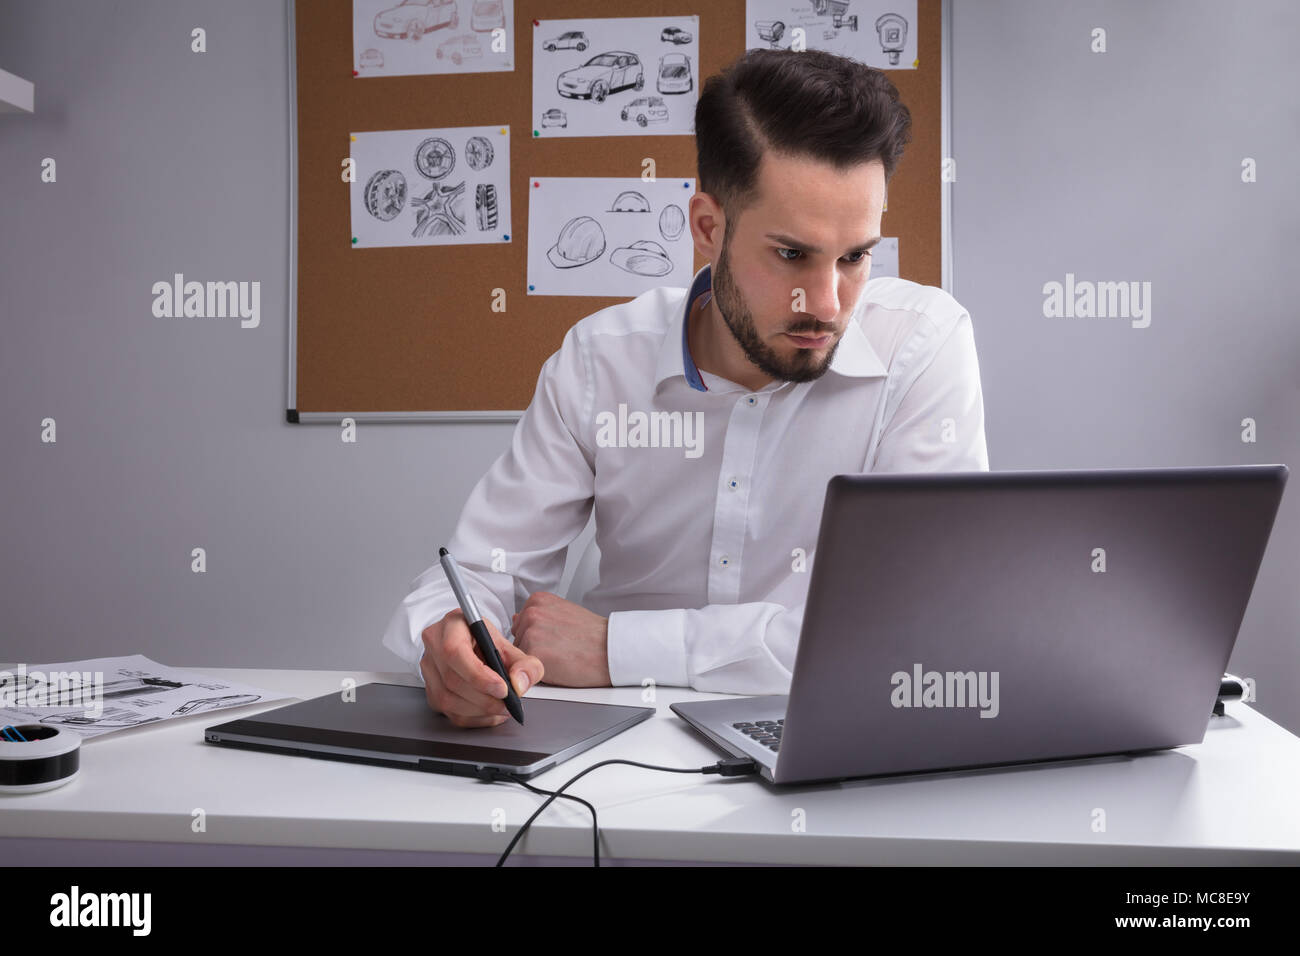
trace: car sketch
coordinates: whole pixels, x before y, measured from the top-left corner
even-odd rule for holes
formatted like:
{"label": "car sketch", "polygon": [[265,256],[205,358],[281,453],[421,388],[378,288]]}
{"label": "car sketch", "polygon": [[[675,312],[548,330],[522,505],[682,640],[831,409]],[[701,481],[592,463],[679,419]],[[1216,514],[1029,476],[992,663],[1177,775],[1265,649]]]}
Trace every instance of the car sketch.
{"label": "car sketch", "polygon": [[472,8],[471,21],[471,28],[478,32],[490,32],[495,28],[505,28],[505,20],[501,0],[474,0]]}
{"label": "car sketch", "polygon": [[458,24],[458,9],[454,0],[403,0],[399,5],[380,12],[374,19],[374,31],[380,37],[401,38],[417,41],[426,33],[442,27],[456,28]]}
{"label": "car sketch", "polygon": [[668,118],[668,111],[662,97],[655,96],[634,99],[623,107],[620,114],[623,120],[634,119],[641,127],[645,127],[650,122],[666,122]]}
{"label": "car sketch", "polygon": [[554,126],[567,127],[567,117],[563,110],[556,108],[546,110],[542,117],[541,126],[544,128],[550,126]]}
{"label": "car sketch", "polygon": [[691,73],[689,56],[679,53],[668,53],[660,58],[658,74],[656,85],[658,92],[666,94],[676,94],[690,92],[693,88],[693,81]]}
{"label": "car sketch", "polygon": [[568,31],[557,37],[543,41],[542,46],[545,51],[554,51],[558,49],[576,49],[584,52],[589,43],[584,31]]}
{"label": "car sketch", "polygon": [[686,44],[692,42],[693,38],[692,34],[677,27],[667,27],[662,30],[661,35],[661,41],[666,42],[671,42],[675,44]]}
{"label": "car sketch", "polygon": [[631,87],[639,91],[644,87],[644,75],[640,61],[636,55],[625,51],[610,51],[595,56],[580,67],[562,72],[557,78],[557,91],[563,96],[574,98],[583,98],[602,103],[609,94]]}
{"label": "car sketch", "polygon": [[461,34],[445,41],[436,48],[436,58],[441,59],[448,58],[455,64],[460,65],[465,59],[483,56],[483,50],[477,39],[470,34]]}

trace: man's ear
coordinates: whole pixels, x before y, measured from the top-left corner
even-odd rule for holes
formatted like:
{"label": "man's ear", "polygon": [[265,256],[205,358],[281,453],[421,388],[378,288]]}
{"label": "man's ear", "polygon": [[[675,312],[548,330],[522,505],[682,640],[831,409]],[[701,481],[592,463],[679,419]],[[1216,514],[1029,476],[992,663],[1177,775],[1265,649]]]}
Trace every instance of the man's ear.
{"label": "man's ear", "polygon": [[725,214],[720,205],[713,196],[707,193],[696,192],[690,199],[688,206],[688,224],[691,230],[694,247],[700,256],[712,262],[720,258],[725,234]]}

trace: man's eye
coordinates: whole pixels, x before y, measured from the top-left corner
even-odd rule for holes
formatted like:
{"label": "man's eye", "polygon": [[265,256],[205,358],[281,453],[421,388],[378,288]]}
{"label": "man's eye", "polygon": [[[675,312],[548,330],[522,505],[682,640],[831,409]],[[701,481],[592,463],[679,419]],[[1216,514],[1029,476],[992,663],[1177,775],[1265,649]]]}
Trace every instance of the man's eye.
{"label": "man's eye", "polygon": [[[796,257],[803,255],[802,251],[788,248],[777,248],[777,253],[784,261],[791,262],[797,261]],[[870,252],[859,252],[850,254],[845,260],[850,264],[860,264],[866,259],[870,257]],[[793,255],[788,257],[783,253],[790,253]]]}

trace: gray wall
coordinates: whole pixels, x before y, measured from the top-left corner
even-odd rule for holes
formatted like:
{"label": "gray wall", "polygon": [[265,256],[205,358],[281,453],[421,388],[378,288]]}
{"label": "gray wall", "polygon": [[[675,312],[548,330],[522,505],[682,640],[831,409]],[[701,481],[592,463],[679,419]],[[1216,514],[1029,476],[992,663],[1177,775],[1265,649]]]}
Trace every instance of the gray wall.
{"label": "gray wall", "polygon": [[[1292,42],[1300,33],[1300,5],[1286,1],[1105,3],[957,2],[953,6],[953,152],[959,163],[953,194],[955,293],[972,315],[980,358],[991,469],[1130,467],[1300,462],[1300,328],[1289,283],[1300,246],[1300,195],[1294,174],[1300,147],[1300,96]],[[1229,668],[1258,682],[1258,709],[1294,732],[1300,732],[1300,613],[1296,569],[1300,564],[1300,486],[1286,493]],[[1064,281],[1067,273],[1092,281],[1150,281],[1151,325],[1137,329],[1126,319],[1043,317],[1043,283]],[[1106,28],[1108,53],[1090,53],[1091,31]],[[1258,183],[1240,181],[1245,156],[1258,162]],[[1241,420],[1258,422],[1258,442],[1243,445]]]}
{"label": "gray wall", "polygon": [[[36,82],[35,116],[0,115],[0,373],[7,413],[0,419],[4,507],[0,512],[0,660],[38,662],[140,652],[172,665],[396,669],[378,637],[410,579],[433,562],[473,484],[507,445],[513,425],[369,425],[347,446],[332,426],[288,426],[283,420],[287,347],[287,35],[279,0],[133,0],[121,3],[0,0],[0,67]],[[953,115],[955,293],[974,316],[993,469],[1296,462],[1300,341],[1285,285],[1297,247],[1297,87],[1288,39],[1300,34],[1300,9],[1288,2],[1208,3],[955,2]],[[1294,490],[1282,509],[1231,666],[1259,680],[1261,710],[1300,732],[1297,588],[1300,510]],[[178,272],[196,280],[260,280],[262,324],[154,318],[150,287]],[[1151,327],[1110,319],[1044,319],[1042,285],[1070,273],[1094,281],[1151,281]],[[191,27],[207,28],[209,53],[189,53]],[[1109,53],[1089,53],[1090,30],[1107,28]],[[1259,183],[1240,183],[1242,157],[1259,161]],[[1239,421],[1259,421],[1259,443],[1241,444]],[[207,548],[208,573],[190,572],[190,549]],[[40,161],[58,160],[58,184],[39,182]],[[57,419],[58,443],[40,443],[40,421]]]}

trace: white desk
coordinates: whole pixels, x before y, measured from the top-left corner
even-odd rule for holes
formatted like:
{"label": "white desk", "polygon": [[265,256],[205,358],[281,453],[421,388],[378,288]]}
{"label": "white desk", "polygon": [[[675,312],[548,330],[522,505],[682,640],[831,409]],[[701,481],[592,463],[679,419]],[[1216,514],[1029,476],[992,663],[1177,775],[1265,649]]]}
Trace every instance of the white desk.
{"label": "white desk", "polygon": [[[751,778],[675,774],[618,765],[598,769],[567,791],[592,802],[600,814],[602,863],[705,862],[924,865],[1294,865],[1300,862],[1300,740],[1244,704],[1229,704],[1227,716],[1212,719],[1204,744],[1146,755],[782,788]],[[50,792],[0,798],[0,858],[10,865],[293,864],[493,864],[520,824],[546,799],[516,784],[223,748],[203,742],[202,728],[290,703],[286,700],[202,714],[85,741],[80,779]],[[658,688],[656,716],[530,781],[551,790],[597,761],[618,757],[675,767],[706,766],[723,756],[667,709],[675,701],[718,697],[677,688]],[[592,862],[591,817],[583,806],[560,798],[540,816],[512,853],[508,865]],[[307,698],[338,691],[343,680],[415,683],[404,674],[196,668],[191,669]],[[541,686],[526,695],[641,705],[641,688],[577,690]],[[206,814],[206,832],[194,833],[190,823],[197,807]],[[1093,808],[1105,810],[1106,832],[1093,832]],[[493,812],[505,812],[506,832],[493,830]],[[792,830],[795,810],[802,809],[807,831]]]}

